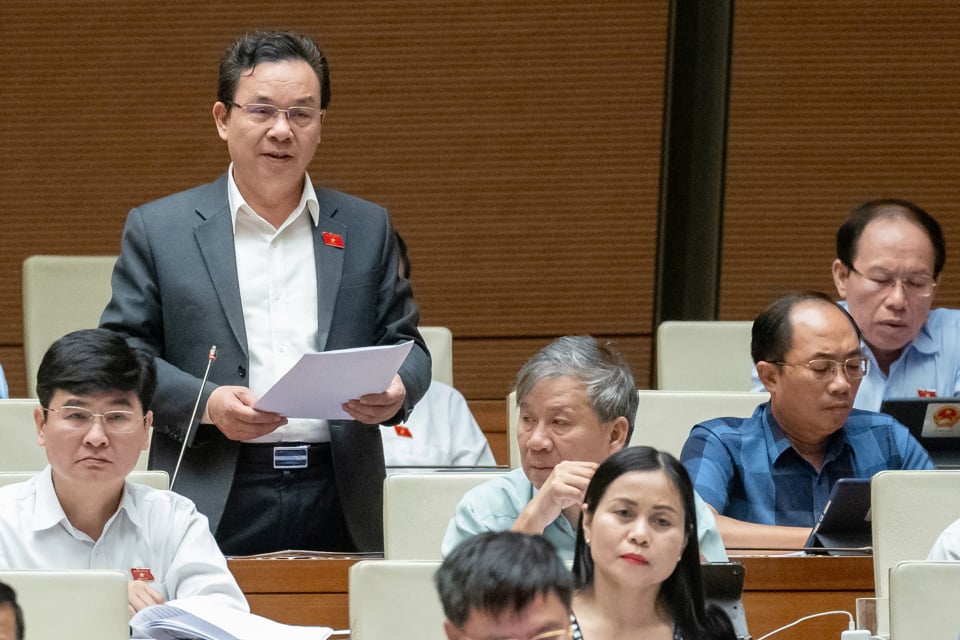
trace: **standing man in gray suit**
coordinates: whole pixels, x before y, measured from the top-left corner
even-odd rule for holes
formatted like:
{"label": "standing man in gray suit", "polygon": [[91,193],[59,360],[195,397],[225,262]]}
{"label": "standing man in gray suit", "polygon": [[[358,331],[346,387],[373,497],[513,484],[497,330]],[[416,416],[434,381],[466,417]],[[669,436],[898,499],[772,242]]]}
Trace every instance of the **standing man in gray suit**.
{"label": "standing man in gray suit", "polygon": [[[417,329],[419,316],[409,283],[400,273],[396,235],[387,211],[372,203],[312,184],[306,170],[320,141],[330,90],[327,61],[310,39],[287,31],[242,35],[222,58],[213,120],[233,160],[227,172],[216,181],[133,209],[128,215],[112,280],[112,295],[100,325],[125,334],[133,344],[153,351],[159,372],[150,467],[173,470],[199,393],[200,423],[191,436],[175,485],[207,516],[225,554],[244,555],[291,548],[337,551],[382,550],[382,487],[384,464],[378,424],[402,421],[430,385],[430,356]],[[353,421],[295,420],[253,408],[259,397],[306,352],[406,342],[416,343],[387,390],[348,401],[343,407]],[[211,344],[219,349],[207,383],[201,386]]]}

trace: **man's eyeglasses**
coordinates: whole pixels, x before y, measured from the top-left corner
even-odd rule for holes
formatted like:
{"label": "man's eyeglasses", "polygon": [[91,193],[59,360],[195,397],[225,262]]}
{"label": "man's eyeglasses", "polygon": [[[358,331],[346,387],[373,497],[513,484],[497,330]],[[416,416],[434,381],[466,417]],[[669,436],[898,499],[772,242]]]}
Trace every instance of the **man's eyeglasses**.
{"label": "man's eyeglasses", "polygon": [[268,104],[250,103],[241,105],[233,102],[227,102],[228,105],[236,107],[245,112],[254,122],[261,123],[272,122],[282,112],[290,123],[302,128],[309,126],[317,119],[323,120],[324,110],[311,107],[295,106],[284,109]]}
{"label": "man's eyeglasses", "polygon": [[[565,628],[545,632],[531,637],[525,640],[571,640],[573,633],[573,625]],[[472,640],[469,638],[465,637],[465,640]],[[518,639],[509,639],[512,640],[520,640]]]}
{"label": "man's eyeglasses", "polygon": [[112,434],[126,434],[135,432],[143,423],[144,418],[136,412],[127,410],[115,410],[107,411],[102,414],[95,413],[83,407],[69,406],[63,406],[58,409],[49,408],[44,410],[56,413],[62,423],[71,429],[78,431],[85,431],[89,429],[96,418],[100,418],[105,432]]}
{"label": "man's eyeglasses", "polygon": [[876,292],[893,290],[898,284],[902,284],[906,296],[920,298],[926,298],[932,295],[937,284],[933,277],[925,274],[918,274],[906,276],[897,276],[891,273],[883,272],[867,275],[859,271],[854,266],[848,266],[849,270],[863,279],[866,286]]}
{"label": "man's eyeglasses", "polygon": [[812,371],[817,378],[824,380],[834,378],[839,367],[842,370],[847,380],[861,379],[868,374],[870,367],[870,362],[868,358],[863,356],[855,356],[841,362],[828,359],[814,359],[804,363],[798,363],[776,362],[776,364],[784,366],[800,366],[805,367]]}

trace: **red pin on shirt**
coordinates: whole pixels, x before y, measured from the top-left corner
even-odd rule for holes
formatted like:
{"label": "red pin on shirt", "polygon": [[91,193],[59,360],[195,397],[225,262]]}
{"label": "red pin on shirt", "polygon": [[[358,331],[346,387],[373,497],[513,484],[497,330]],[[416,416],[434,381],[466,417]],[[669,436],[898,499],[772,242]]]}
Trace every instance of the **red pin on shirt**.
{"label": "red pin on shirt", "polygon": [[151,568],[131,568],[130,571],[134,580],[139,581],[154,581],[155,579],[150,569]]}
{"label": "red pin on shirt", "polygon": [[401,424],[399,424],[394,426],[395,433],[400,437],[409,438],[413,438],[412,433],[409,428]]}
{"label": "red pin on shirt", "polygon": [[344,249],[344,241],[342,235],[329,232],[323,232],[322,236],[324,243],[328,246]]}
{"label": "red pin on shirt", "polygon": [[923,398],[930,398],[937,397],[936,389],[918,389],[918,397]]}

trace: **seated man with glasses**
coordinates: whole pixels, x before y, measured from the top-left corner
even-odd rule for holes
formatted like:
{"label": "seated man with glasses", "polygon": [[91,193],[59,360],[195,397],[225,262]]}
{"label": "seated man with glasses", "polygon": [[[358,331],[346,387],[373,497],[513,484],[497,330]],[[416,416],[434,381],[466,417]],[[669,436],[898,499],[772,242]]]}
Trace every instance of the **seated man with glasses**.
{"label": "seated man with glasses", "polygon": [[131,615],[144,607],[180,597],[205,596],[223,605],[247,611],[249,607],[209,529],[207,521],[190,500],[172,492],[155,490],[125,480],[149,442],[152,412],[148,410],[157,382],[152,356],[131,348],[121,336],[101,329],[75,331],[56,341],[47,351],[38,370],[36,388],[40,403],[34,414],[39,444],[45,447],[49,465],[30,480],[0,488],[0,569],[118,569],[129,576],[128,601]]}
{"label": "seated man with glasses", "polygon": [[751,351],[759,376],[770,396],[749,418],[717,418],[694,426],[680,456],[692,479],[696,490],[716,511],[719,530],[728,548],[765,548],[800,549],[804,544],[836,481],[844,477],[867,478],[884,469],[933,469],[929,455],[903,425],[886,415],[852,408],[860,383],[872,366],[864,354],[860,332],[849,313],[821,292],[790,294],[772,303],[753,323]]}
{"label": "seated man with glasses", "polygon": [[462,541],[445,559],[435,575],[435,582],[445,615],[444,629],[449,640],[570,640],[573,584],[571,573],[559,558],[553,545],[542,536],[507,531],[482,533]]}
{"label": "seated man with glasses", "polygon": [[[960,310],[944,308],[930,310],[946,254],[944,235],[939,224],[932,216],[912,202],[893,199],[869,201],[856,208],[839,228],[836,238],[836,258],[832,264],[833,278],[838,294],[863,333],[863,350],[871,365],[856,396],[855,408],[878,411],[884,399],[893,398],[960,395]],[[754,375],[754,391],[764,387]]]}

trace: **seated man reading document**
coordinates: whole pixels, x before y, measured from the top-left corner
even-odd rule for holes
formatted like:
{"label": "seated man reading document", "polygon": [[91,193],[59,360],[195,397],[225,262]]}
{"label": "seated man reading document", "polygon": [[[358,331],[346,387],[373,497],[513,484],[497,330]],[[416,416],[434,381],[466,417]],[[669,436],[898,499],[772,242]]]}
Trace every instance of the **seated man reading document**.
{"label": "seated man reading document", "polygon": [[[915,204],[906,200],[887,199],[866,202],[851,212],[836,233],[836,257],[832,266],[833,280],[843,303],[861,330],[864,356],[870,360],[869,370],[862,380],[854,403],[855,408],[878,411],[884,399],[892,398],[960,395],[960,310],[944,308],[931,309],[946,255],[944,234],[937,220]],[[764,387],[754,371],[753,390],[762,391]]]}
{"label": "seated man reading document", "polygon": [[[543,535],[552,542],[564,560],[573,561],[577,527],[586,489],[594,472],[602,461],[625,446],[632,435],[638,400],[634,378],[624,360],[590,336],[568,336],[557,340],[544,348],[529,360],[518,373],[516,391],[519,413],[517,430],[521,467],[469,490],[459,503],[443,540],[442,551],[445,555],[466,538],[484,531],[510,530]],[[725,561],[727,557],[713,514],[698,496],[696,514],[701,552],[708,561]]]}
{"label": "seated man reading document", "polygon": [[55,342],[45,354],[37,374],[38,405],[34,414],[39,444],[45,447],[49,465],[30,480],[0,488],[0,569],[111,569],[128,574],[130,615],[145,607],[188,596],[209,596],[221,605],[248,611],[248,605],[212,535],[207,521],[190,500],[172,492],[155,490],[125,480],[148,443],[152,414],[148,409],[157,383],[152,355],[131,348],[123,338],[104,329],[74,331]]}
{"label": "seated man reading document", "polygon": [[884,469],[933,469],[928,454],[904,426],[885,414],[852,409],[860,381],[869,371],[870,361],[864,354],[859,330],[848,313],[823,293],[810,292],[785,296],[772,304],[757,317],[752,328],[751,354],[771,400],[758,406],[750,418],[717,418],[694,426],[680,456],[691,476],[696,490],[716,510],[719,529],[728,548],[765,548],[798,549],[804,544],[836,481],[845,477],[867,478]]}

